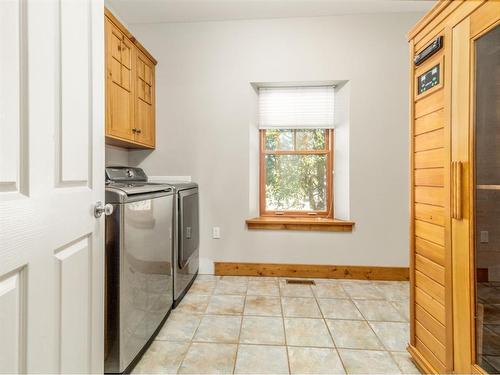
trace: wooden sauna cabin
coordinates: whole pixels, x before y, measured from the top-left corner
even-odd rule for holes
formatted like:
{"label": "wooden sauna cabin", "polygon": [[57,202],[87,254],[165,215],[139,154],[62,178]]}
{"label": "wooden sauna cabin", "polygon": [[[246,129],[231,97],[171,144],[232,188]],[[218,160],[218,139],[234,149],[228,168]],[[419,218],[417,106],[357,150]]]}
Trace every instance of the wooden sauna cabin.
{"label": "wooden sauna cabin", "polygon": [[440,1],[408,34],[410,50],[410,172],[411,330],[408,350],[421,370],[430,373],[500,373],[500,27],[500,1],[467,0],[463,1]]}

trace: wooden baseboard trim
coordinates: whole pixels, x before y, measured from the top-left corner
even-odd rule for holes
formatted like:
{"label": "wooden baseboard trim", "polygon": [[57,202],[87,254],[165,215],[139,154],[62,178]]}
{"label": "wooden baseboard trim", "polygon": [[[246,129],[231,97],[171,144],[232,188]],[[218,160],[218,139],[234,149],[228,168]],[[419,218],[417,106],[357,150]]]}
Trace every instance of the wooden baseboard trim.
{"label": "wooden baseboard trim", "polygon": [[322,265],[288,264],[256,263],[214,262],[215,275],[224,276],[258,276],[312,278],[347,279],[370,280],[406,281],[409,280],[409,269],[406,267],[382,267],[360,266],[344,266]]}
{"label": "wooden baseboard trim", "polygon": [[410,345],[408,345],[407,351],[409,352],[412,359],[415,364],[422,373],[427,374],[436,374],[438,373],[430,364],[420,353],[414,346]]}

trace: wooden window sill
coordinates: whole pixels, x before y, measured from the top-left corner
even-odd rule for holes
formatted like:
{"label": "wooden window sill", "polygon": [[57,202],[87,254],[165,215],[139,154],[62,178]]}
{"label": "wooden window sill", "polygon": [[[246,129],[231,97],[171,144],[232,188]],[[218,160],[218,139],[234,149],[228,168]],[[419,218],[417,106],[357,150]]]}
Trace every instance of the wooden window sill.
{"label": "wooden window sill", "polygon": [[346,221],[328,218],[287,217],[276,217],[258,217],[246,220],[246,222],[248,229],[257,230],[288,230],[311,231],[349,232],[352,232],[352,229],[355,223],[350,221]]}

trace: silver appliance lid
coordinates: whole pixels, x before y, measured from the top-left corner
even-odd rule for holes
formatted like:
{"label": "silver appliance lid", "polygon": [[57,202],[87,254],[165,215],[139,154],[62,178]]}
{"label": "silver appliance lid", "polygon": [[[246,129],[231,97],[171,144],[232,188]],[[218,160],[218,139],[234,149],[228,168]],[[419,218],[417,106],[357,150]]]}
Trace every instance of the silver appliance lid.
{"label": "silver appliance lid", "polygon": [[146,182],[148,179],[146,174],[142,168],[122,166],[111,166],[105,168],[106,176],[106,182]]}
{"label": "silver appliance lid", "polygon": [[162,191],[170,191],[173,189],[170,185],[159,183],[137,182],[112,182],[107,185],[107,189],[119,190],[128,195],[132,195],[150,193]]}
{"label": "silver appliance lid", "polygon": [[189,182],[175,181],[169,182],[171,181],[164,181],[164,183],[168,184],[168,185],[173,187],[177,192],[185,190],[193,189],[198,188],[198,184],[194,182]]}
{"label": "silver appliance lid", "polygon": [[146,174],[141,168],[120,166],[112,166],[106,168],[106,203],[122,203],[133,200],[148,199],[154,196],[173,194],[173,187],[164,183],[155,183],[149,182]]}

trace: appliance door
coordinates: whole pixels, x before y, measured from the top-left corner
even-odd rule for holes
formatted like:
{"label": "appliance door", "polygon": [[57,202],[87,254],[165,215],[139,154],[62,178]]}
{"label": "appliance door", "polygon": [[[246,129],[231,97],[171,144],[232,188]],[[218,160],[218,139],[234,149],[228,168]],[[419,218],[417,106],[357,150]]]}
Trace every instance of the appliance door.
{"label": "appliance door", "polygon": [[123,227],[124,243],[121,256],[120,311],[120,331],[121,335],[120,346],[120,371],[125,370],[152,335],[172,306],[173,300],[172,255],[173,242],[172,237],[173,211],[173,194],[156,198],[137,201],[123,204]]}
{"label": "appliance door", "polygon": [[186,190],[178,192],[179,216],[179,224],[178,233],[180,241],[179,242],[179,266],[181,269],[185,267],[194,253],[198,250],[199,244],[199,211],[198,188]]}

